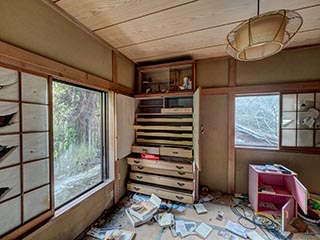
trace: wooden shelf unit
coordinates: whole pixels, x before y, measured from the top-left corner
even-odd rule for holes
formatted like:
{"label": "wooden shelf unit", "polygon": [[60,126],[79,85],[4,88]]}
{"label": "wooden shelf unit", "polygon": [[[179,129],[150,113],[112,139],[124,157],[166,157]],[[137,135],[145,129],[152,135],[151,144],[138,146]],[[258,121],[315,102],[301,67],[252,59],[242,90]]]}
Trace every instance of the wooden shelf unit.
{"label": "wooden shelf unit", "polygon": [[[136,122],[134,128],[136,132],[136,139],[135,143],[132,147],[132,155],[126,159],[130,167],[130,173],[129,175],[130,181],[126,184],[129,191],[137,192],[147,194],[155,193],[161,198],[187,203],[192,203],[198,199],[198,183],[199,161],[197,146],[199,142],[196,134],[200,131],[195,131],[199,125],[199,117],[194,114],[200,112],[193,109],[199,106],[198,102],[200,94],[200,90],[196,92],[194,97],[188,96],[163,96],[151,99],[147,98],[138,99],[136,118]],[[151,105],[156,102],[163,107],[154,109],[150,108],[148,113],[142,106]],[[142,154],[152,154],[159,158],[159,160],[142,159]]]}
{"label": "wooden shelf unit", "polygon": [[[195,81],[194,83],[195,75],[195,64],[193,60],[184,61],[171,63],[147,66],[137,67],[138,75],[137,90],[137,94],[149,95],[167,93],[184,93],[188,92],[192,93],[195,89]],[[190,79],[188,87],[183,87],[184,82],[184,78]]]}

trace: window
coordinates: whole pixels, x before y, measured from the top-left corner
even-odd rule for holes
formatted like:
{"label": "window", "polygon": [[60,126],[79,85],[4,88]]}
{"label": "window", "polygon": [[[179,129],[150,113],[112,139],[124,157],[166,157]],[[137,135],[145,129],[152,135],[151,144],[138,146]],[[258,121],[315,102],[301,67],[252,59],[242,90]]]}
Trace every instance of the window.
{"label": "window", "polygon": [[103,144],[103,93],[101,92],[54,81],[52,90],[53,94],[53,122],[54,178],[54,185],[55,207],[59,207],[92,188],[102,182],[104,177]]}
{"label": "window", "polygon": [[282,94],[282,107],[281,144],[283,147],[318,148],[319,150],[320,144],[320,92],[309,92],[307,93],[298,93]]}
{"label": "window", "polygon": [[235,142],[236,146],[264,147],[265,148],[278,148],[279,144],[279,95],[273,94],[275,95],[236,96],[235,103]]}

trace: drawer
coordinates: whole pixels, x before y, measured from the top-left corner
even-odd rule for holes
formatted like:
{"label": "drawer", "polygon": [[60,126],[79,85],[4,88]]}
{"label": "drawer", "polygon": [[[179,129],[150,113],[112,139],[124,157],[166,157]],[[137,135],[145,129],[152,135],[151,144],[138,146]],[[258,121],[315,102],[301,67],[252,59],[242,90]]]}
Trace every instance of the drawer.
{"label": "drawer", "polygon": [[181,171],[177,171],[162,169],[158,169],[147,167],[136,165],[132,165],[131,168],[132,171],[135,171],[149,173],[155,173],[155,172],[159,175],[163,175],[175,177],[185,178],[189,179],[193,179],[194,177],[193,173]]}
{"label": "drawer", "polygon": [[145,194],[150,195],[153,193],[159,197],[165,199],[167,199],[184,203],[187,203],[192,204],[193,202],[193,197],[192,193],[179,192],[160,187],[157,187],[153,185],[152,186],[129,182],[128,181],[127,188],[129,191],[141,193]]}
{"label": "drawer", "polygon": [[138,166],[154,168],[159,169],[173,170],[178,171],[182,171],[192,173],[193,171],[192,164],[182,163],[175,162],[171,162],[160,160],[149,160],[137,158],[133,158],[129,157],[127,159],[128,164],[131,165],[138,165]]}
{"label": "drawer", "polygon": [[151,183],[155,183],[159,185],[167,186],[177,188],[189,190],[193,190],[194,189],[193,185],[193,181],[181,179],[174,178],[157,175],[148,174],[137,172],[130,172],[130,179],[143,182]]}
{"label": "drawer", "polygon": [[175,148],[169,147],[160,147],[160,155],[166,156],[170,156],[186,158],[193,158],[192,149]]}
{"label": "drawer", "polygon": [[159,147],[142,146],[131,145],[133,146],[131,148],[132,152],[137,153],[147,153],[152,154],[159,155]]}

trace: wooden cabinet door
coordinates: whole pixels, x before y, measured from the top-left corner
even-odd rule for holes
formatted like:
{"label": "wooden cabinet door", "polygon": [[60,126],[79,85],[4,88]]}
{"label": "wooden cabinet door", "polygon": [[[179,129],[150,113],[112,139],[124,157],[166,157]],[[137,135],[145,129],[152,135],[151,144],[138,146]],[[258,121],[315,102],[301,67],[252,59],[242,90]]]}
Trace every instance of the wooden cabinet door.
{"label": "wooden cabinet door", "polygon": [[193,96],[193,153],[195,162],[198,170],[201,171],[200,150],[199,152],[200,140],[200,102],[201,92],[201,88],[198,88],[195,92]]}
{"label": "wooden cabinet door", "polygon": [[284,231],[285,231],[286,226],[289,224],[295,215],[295,203],[294,198],[290,198],[288,202],[282,207],[282,223],[281,230]]}
{"label": "wooden cabinet door", "polygon": [[131,146],[134,142],[135,134],[133,126],[134,126],[135,109],[135,105],[134,98],[130,97],[120,94],[116,94],[116,124],[117,154],[117,158],[120,159],[127,156],[131,153]]}
{"label": "wooden cabinet door", "polygon": [[307,190],[301,182],[294,176],[288,176],[284,178],[286,188],[289,190],[294,197],[297,203],[301,208],[305,214],[307,214],[308,204],[308,192]]}

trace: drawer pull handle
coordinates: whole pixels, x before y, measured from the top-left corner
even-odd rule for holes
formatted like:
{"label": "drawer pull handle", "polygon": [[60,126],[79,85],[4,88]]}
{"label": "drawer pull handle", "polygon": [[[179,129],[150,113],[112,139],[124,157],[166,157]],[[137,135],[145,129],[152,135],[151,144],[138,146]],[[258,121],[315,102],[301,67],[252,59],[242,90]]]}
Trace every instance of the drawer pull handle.
{"label": "drawer pull handle", "polygon": [[141,166],[138,166],[138,170],[139,169],[141,170],[145,168]]}
{"label": "drawer pull handle", "polygon": [[136,176],[137,179],[143,179],[143,177],[141,176]]}
{"label": "drawer pull handle", "polygon": [[137,191],[139,191],[141,189],[137,187],[132,188]]}
{"label": "drawer pull handle", "polygon": [[143,152],[147,153],[148,151],[148,149],[142,149],[142,153]]}
{"label": "drawer pull handle", "polygon": [[184,197],[176,195],[176,198],[180,200],[183,200],[184,198]]}
{"label": "drawer pull handle", "polygon": [[178,182],[176,183],[180,186],[185,186],[185,184],[183,183]]}
{"label": "drawer pull handle", "polygon": [[176,166],[177,169],[183,169],[185,167],[181,166]]}
{"label": "drawer pull handle", "polygon": [[185,175],[185,172],[178,172],[179,175]]}
{"label": "drawer pull handle", "polygon": [[137,164],[141,162],[138,160],[133,160],[135,161],[133,162]]}
{"label": "drawer pull handle", "polygon": [[175,152],[177,151],[171,153],[175,154],[179,154],[179,152]]}

